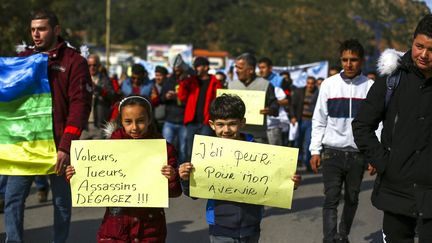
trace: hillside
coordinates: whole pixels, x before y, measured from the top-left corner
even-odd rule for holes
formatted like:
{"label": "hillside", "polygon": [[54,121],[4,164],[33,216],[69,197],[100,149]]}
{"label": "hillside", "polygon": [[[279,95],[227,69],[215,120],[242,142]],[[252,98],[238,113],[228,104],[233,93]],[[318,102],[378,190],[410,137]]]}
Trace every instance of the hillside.
{"label": "hillside", "polygon": [[[167,0],[163,1],[149,0],[144,1],[136,0],[123,1],[119,0],[111,0],[111,41],[116,44],[127,44],[133,47],[135,54],[145,57],[146,44],[163,43],[192,43],[195,48],[228,51],[233,57],[248,50],[259,56],[269,56],[278,65],[297,64],[326,59],[336,64],[338,42],[347,38],[357,38],[365,45],[368,57],[376,55],[376,45],[381,49],[392,47],[402,50],[409,48],[412,33],[418,20],[425,14],[431,12],[424,3],[410,0],[385,0],[353,1],[331,0],[324,1],[308,0],[257,0],[253,1],[241,0]],[[30,44],[29,15],[30,9],[46,6],[58,13],[65,37],[78,46],[83,42],[103,46],[105,39],[105,1],[64,0],[60,1],[36,0],[2,0],[0,4],[0,33],[0,56],[14,55],[14,45],[26,40]]]}

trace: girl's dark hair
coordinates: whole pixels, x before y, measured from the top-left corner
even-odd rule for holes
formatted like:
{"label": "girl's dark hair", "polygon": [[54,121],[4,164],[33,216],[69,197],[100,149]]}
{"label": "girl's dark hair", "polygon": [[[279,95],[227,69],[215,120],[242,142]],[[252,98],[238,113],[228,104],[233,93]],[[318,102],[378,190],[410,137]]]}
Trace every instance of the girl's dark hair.
{"label": "girl's dark hair", "polygon": [[120,101],[119,106],[119,114],[116,120],[116,122],[118,127],[122,127],[122,111],[123,107],[131,105],[138,105],[144,108],[145,109],[149,124],[148,131],[146,135],[147,138],[161,138],[162,136],[158,133],[157,128],[154,122],[153,115],[152,106],[149,100],[144,97],[135,95],[131,96],[129,96]]}
{"label": "girl's dark hair", "polygon": [[210,119],[213,121],[217,119],[238,119],[242,120],[244,117],[246,109],[244,103],[239,96],[235,95],[226,94],[222,94],[221,96],[215,98],[212,102],[210,106],[210,112],[209,110]]}

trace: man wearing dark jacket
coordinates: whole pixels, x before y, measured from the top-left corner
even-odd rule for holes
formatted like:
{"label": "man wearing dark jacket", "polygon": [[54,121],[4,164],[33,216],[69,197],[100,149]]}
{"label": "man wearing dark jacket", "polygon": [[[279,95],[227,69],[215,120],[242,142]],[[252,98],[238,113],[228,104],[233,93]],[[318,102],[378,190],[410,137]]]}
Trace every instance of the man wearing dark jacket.
{"label": "man wearing dark jacket", "polygon": [[[372,196],[373,205],[384,212],[383,227],[383,232],[386,242],[414,242],[416,223],[420,222],[418,229],[419,243],[432,242],[432,165],[431,161],[432,149],[432,15],[428,14],[419,23],[415,31],[411,49],[401,57],[393,51],[387,51],[382,54],[378,63],[379,77],[372,87],[357,116],[352,124],[355,141],[359,149],[365,153],[366,157],[378,173]],[[389,74],[399,80],[397,87],[392,93],[386,86]],[[374,132],[382,120],[383,128],[380,142]]]}
{"label": "man wearing dark jacket", "polygon": [[178,153],[178,164],[185,162],[186,150],[186,128],[183,123],[185,110],[185,104],[179,100],[177,96],[181,79],[186,79],[188,66],[187,65],[179,55],[174,64],[172,76],[165,80],[161,89],[160,98],[161,103],[165,105],[165,121],[162,130],[162,134],[169,144],[174,144]]}
{"label": "man wearing dark jacket", "polygon": [[316,88],[316,81],[314,77],[311,76],[307,78],[306,87],[293,90],[292,92],[291,119],[291,123],[294,124],[298,122],[300,129],[299,133],[299,137],[297,138],[296,145],[299,149],[299,161],[301,161],[308,171],[312,171],[310,164],[310,160],[311,156],[309,149],[311,139],[312,123],[312,117],[315,107],[318,96],[318,88]]}
{"label": "man wearing dark jacket", "polygon": [[[60,27],[57,17],[51,12],[42,10],[37,12],[32,16],[31,27],[31,34],[35,47],[19,54],[22,56],[26,56],[36,53],[46,53],[48,57],[48,76],[51,89],[53,112],[53,126],[54,138],[57,150],[57,162],[55,166],[56,174],[49,175],[51,184],[54,210],[54,220],[53,243],[65,243],[68,236],[71,214],[71,195],[70,186],[63,175],[66,167],[70,162],[70,149],[71,141],[79,138],[87,122],[91,108],[92,92],[92,84],[86,60],[74,49],[67,46],[66,42],[60,37]],[[6,188],[5,203],[5,220],[6,242],[23,242],[23,225],[25,200],[28,195],[34,176],[9,176]]]}

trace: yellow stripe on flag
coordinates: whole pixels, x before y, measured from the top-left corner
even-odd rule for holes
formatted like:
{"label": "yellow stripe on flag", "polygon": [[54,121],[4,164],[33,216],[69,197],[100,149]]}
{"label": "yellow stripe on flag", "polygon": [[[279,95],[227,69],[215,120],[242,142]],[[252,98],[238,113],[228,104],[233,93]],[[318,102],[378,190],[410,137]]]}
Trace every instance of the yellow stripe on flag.
{"label": "yellow stripe on flag", "polygon": [[0,154],[2,155],[0,161],[0,174],[7,175],[37,175],[50,174],[54,173],[54,166],[56,162],[57,154],[55,144],[53,140],[39,140],[35,141],[27,141],[14,144],[0,144]]}

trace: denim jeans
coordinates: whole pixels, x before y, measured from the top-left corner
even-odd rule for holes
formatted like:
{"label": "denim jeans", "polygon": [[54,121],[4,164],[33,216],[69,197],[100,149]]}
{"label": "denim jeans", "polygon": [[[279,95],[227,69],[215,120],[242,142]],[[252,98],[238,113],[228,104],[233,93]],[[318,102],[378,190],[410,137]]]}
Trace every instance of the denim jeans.
{"label": "denim jeans", "polygon": [[162,131],[163,138],[164,137],[167,141],[167,142],[173,145],[174,145],[177,150],[178,154],[178,164],[185,162],[186,150],[186,137],[187,133],[186,128],[183,124],[178,124],[165,121]]}
{"label": "denim jeans", "polygon": [[49,189],[49,185],[47,176],[43,175],[38,175],[34,177],[34,181],[37,189],[38,191],[47,190]]}
{"label": "denim jeans", "polygon": [[0,175],[0,199],[4,199],[5,198],[5,194],[6,188],[8,177],[7,175]]}
{"label": "denim jeans", "polygon": [[[358,152],[349,152],[325,148],[322,155],[322,170],[325,193],[325,199],[323,209],[323,231],[324,237],[323,242],[333,242],[337,238],[344,239],[348,237],[350,230],[358,205],[358,197],[364,172],[367,166],[367,164],[362,154]],[[337,234],[337,209],[341,194],[341,190],[344,183],[344,204],[339,227],[339,231]]]}
{"label": "denim jeans", "polygon": [[266,130],[267,135],[268,143],[272,145],[277,145],[281,146],[282,144],[282,129],[278,127],[273,127],[275,128],[270,128]]}
{"label": "denim jeans", "polygon": [[312,121],[310,120],[301,120],[299,123],[300,129],[296,148],[297,147],[300,149],[299,154],[299,160],[307,167],[305,168],[311,169],[310,163],[311,155],[309,148],[311,141]]}
{"label": "denim jeans", "polygon": [[290,145],[289,136],[289,132],[281,132],[282,140],[282,146],[290,146],[290,147],[293,145]]}
{"label": "denim jeans", "polygon": [[[5,203],[5,221],[6,243],[15,242],[23,242],[23,227],[24,215],[25,201],[29,193],[34,176],[8,176],[8,180],[6,188]],[[54,174],[49,175],[52,193],[54,210],[54,225],[53,234],[54,236],[53,243],[65,243],[68,236],[71,216],[71,205],[72,207],[70,186],[64,176],[58,176]]]}
{"label": "denim jeans", "polygon": [[203,124],[190,123],[186,125],[187,132],[186,141],[186,156],[185,161],[190,162],[192,154],[192,149],[193,145],[194,137],[195,134],[202,135],[212,136],[214,135],[214,131],[210,128],[210,126]]}
{"label": "denim jeans", "polygon": [[246,237],[239,238],[235,238],[223,236],[220,236],[210,235],[210,242],[213,243],[258,243],[259,241],[260,235],[258,232],[258,234]]}

